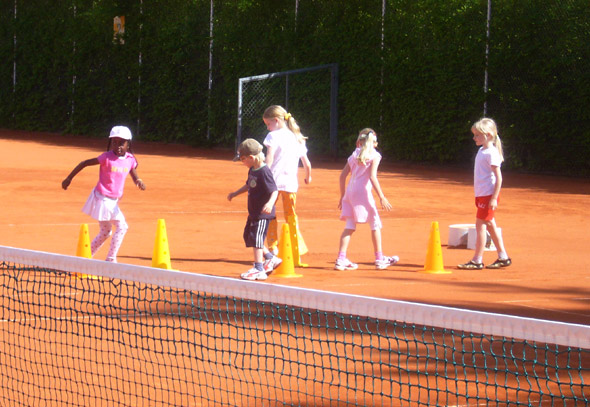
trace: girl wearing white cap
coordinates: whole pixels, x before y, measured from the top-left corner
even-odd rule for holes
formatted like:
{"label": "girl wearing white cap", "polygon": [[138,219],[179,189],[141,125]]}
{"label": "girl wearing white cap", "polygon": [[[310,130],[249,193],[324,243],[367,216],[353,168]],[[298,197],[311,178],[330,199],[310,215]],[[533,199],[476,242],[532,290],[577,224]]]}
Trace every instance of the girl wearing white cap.
{"label": "girl wearing white cap", "polygon": [[82,210],[84,212],[98,221],[100,229],[98,234],[91,243],[91,251],[93,256],[111,234],[114,225],[115,229],[106,261],[116,262],[116,256],[128,228],[125,218],[119,207],[118,203],[123,194],[124,186],[127,174],[130,174],[136,186],[142,190],[147,189],[136,170],[138,163],[131,151],[130,145],[132,137],[131,131],[126,126],[114,126],[110,133],[107,151],[99,156],[80,162],[62,182],[62,188],[66,190],[74,177],[87,166],[100,165],[99,172],[99,179]]}

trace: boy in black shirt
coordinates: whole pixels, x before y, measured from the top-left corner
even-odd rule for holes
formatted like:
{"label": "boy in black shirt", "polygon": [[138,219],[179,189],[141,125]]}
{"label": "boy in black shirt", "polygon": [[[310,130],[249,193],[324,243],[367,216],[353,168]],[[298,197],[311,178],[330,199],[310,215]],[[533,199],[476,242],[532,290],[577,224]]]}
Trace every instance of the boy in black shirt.
{"label": "boy in black shirt", "polygon": [[238,148],[238,155],[243,164],[249,168],[247,182],[239,189],[229,194],[227,198],[231,201],[234,197],[248,191],[248,217],[243,235],[246,247],[253,247],[254,255],[254,266],[246,272],[241,274],[241,278],[248,280],[265,280],[270,273],[283,261],[270,253],[264,243],[265,241],[270,220],[275,219],[275,203],[278,196],[278,191],[271,171],[265,163],[262,145],[252,138],[243,141]]}

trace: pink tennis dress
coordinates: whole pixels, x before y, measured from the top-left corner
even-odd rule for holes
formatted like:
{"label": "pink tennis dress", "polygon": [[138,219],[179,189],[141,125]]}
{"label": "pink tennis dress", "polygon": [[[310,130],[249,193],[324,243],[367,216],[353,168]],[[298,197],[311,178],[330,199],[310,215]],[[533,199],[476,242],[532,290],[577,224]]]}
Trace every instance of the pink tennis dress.
{"label": "pink tennis dress", "polygon": [[137,162],[134,156],[128,152],[122,157],[118,157],[111,150],[102,154],[97,158],[100,164],[99,177],[99,181],[91,193],[82,211],[98,221],[124,220],[123,213],[119,210],[118,202],[123,194],[125,180],[131,169],[137,168]]}
{"label": "pink tennis dress", "polygon": [[379,164],[381,157],[380,153],[374,149],[372,156],[368,159],[364,165],[357,160],[361,150],[357,148],[348,159],[348,163],[351,170],[351,174],[342,202],[342,208],[340,218],[342,221],[352,217],[356,223],[364,223],[377,224],[381,228],[381,222],[372,192],[372,185],[370,180],[371,170],[373,163]]}

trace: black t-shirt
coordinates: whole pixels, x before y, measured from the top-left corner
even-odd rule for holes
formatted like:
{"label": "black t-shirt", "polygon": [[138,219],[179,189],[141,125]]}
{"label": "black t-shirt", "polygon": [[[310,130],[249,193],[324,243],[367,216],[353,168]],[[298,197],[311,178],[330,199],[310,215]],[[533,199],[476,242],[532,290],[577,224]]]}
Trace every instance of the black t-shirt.
{"label": "black t-shirt", "polygon": [[264,165],[257,169],[251,168],[249,169],[247,182],[248,188],[248,207],[249,219],[275,219],[275,208],[274,205],[271,214],[262,213],[262,209],[265,203],[269,200],[272,193],[277,190],[277,188],[271,171],[267,165]]}

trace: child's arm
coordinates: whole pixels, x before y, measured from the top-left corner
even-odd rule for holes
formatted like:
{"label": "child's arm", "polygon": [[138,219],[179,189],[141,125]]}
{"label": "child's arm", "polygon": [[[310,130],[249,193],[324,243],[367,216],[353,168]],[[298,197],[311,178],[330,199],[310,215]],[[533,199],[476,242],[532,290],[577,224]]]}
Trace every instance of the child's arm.
{"label": "child's arm", "polygon": [[347,163],[341,172],[339,179],[340,193],[340,197],[338,205],[338,209],[342,209],[342,200],[345,193],[346,187],[346,179],[348,175],[350,172],[350,167],[348,163],[347,161]]}
{"label": "child's arm", "polygon": [[131,169],[130,172],[130,174],[135,184],[139,189],[144,190],[147,188],[142,180],[138,175],[136,169]]}
{"label": "child's arm", "polygon": [[371,171],[370,180],[374,189],[378,195],[380,199],[382,208],[388,211],[392,209],[392,206],[384,195],[381,189],[379,182],[377,178],[377,171],[380,161],[379,157],[372,162],[371,167]]}
{"label": "child's arm", "polygon": [[302,163],[306,172],[305,182],[306,184],[310,184],[312,179],[311,175],[311,171],[312,169],[311,164],[307,156],[307,154],[306,154],[301,157],[301,159]]}
{"label": "child's arm", "polygon": [[244,184],[241,188],[236,191],[229,193],[227,197],[227,198],[230,202],[234,197],[239,195],[247,191],[248,189],[248,185],[246,184]]}
{"label": "child's arm", "polygon": [[262,209],[262,213],[270,214],[271,213],[274,206],[278,197],[278,190],[274,190],[276,191],[273,191],[269,199],[265,204]]}
{"label": "child's arm", "polygon": [[496,178],[496,182],[495,186],[494,191],[491,198],[490,197],[489,205],[490,209],[495,210],[496,210],[498,205],[497,200],[498,199],[502,184],[502,175],[501,170],[499,166],[492,166],[492,172],[495,174]]}
{"label": "child's arm", "polygon": [[65,191],[68,188],[73,178],[83,169],[88,166],[98,165],[99,163],[98,158],[92,158],[94,159],[90,159],[80,162],[72,171],[62,182],[62,187]]}

